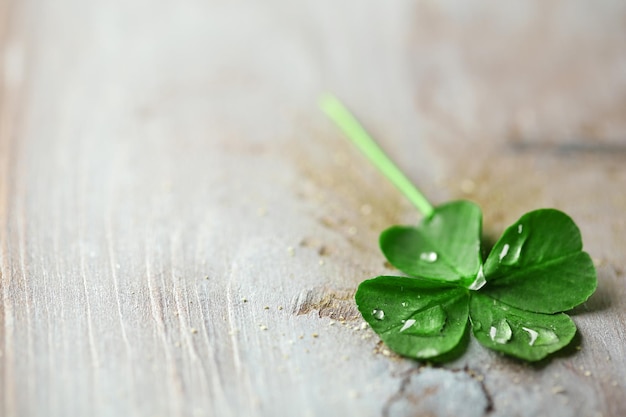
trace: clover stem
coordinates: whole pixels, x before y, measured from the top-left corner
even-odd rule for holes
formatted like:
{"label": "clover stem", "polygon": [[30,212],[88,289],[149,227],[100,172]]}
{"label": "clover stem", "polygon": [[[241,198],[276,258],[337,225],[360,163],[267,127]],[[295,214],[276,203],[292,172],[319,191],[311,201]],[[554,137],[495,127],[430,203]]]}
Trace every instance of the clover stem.
{"label": "clover stem", "polygon": [[346,107],[333,95],[329,93],[325,93],[320,97],[319,104],[321,108],[327,115],[331,119],[337,124],[344,133],[366,156],[409,200],[426,217],[430,217],[434,211],[433,207],[423,195],[410,181],[404,174],[388,157]]}

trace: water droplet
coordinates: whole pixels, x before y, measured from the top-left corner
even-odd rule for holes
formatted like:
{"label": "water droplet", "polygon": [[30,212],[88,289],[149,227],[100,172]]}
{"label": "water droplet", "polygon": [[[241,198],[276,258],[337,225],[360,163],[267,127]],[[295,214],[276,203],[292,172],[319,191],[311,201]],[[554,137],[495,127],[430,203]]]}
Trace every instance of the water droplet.
{"label": "water droplet", "polygon": [[539,333],[536,331],[532,329],[524,327],[522,327],[523,330],[527,332],[530,338],[529,343],[530,346],[533,346],[537,338]]}
{"label": "water droplet", "polygon": [[444,310],[440,305],[437,305],[422,311],[420,311],[415,314],[409,319],[408,318],[400,331],[409,334],[423,336],[430,336],[439,334],[442,330],[445,324],[447,316]]}
{"label": "water droplet", "polygon": [[432,348],[426,348],[417,352],[416,355],[417,358],[426,358],[435,356],[439,354],[439,350]]}
{"label": "water droplet", "polygon": [[513,265],[518,263],[525,240],[524,238],[521,238],[510,244],[505,244],[502,249],[499,255],[499,262],[505,265]]}
{"label": "water droplet", "polygon": [[522,224],[518,224],[518,229],[517,227],[518,234],[521,234],[523,230],[523,226]]}
{"label": "water droplet", "polygon": [[436,252],[425,252],[420,254],[420,260],[430,263],[431,263],[435,262],[438,258],[438,256]]}
{"label": "water droplet", "polygon": [[475,279],[472,284],[468,287],[468,289],[473,290],[478,290],[483,287],[486,283],[485,275],[484,274],[483,269],[483,265],[481,265],[479,269],[478,273]]}
{"label": "water droplet", "polygon": [[509,244],[505,244],[503,247],[503,248],[499,255],[499,261],[501,262],[502,260],[508,253],[510,246]]}
{"label": "water droplet", "polygon": [[400,332],[402,332],[411,327],[416,321],[415,319],[409,319],[405,321],[403,326],[400,330]]}
{"label": "water droplet", "polygon": [[378,320],[383,320],[385,315],[384,311],[379,309],[375,309],[372,311],[372,315]]}
{"label": "water droplet", "polygon": [[489,335],[492,341],[501,344],[506,344],[511,339],[512,335],[512,331],[510,326],[506,319],[502,319],[490,327]]}
{"label": "water droplet", "polygon": [[530,338],[529,343],[530,346],[545,346],[555,344],[559,342],[559,338],[555,332],[549,329],[541,328],[536,328],[532,329],[524,327],[521,328],[528,333]]}
{"label": "water droplet", "polygon": [[535,344],[539,346],[542,345],[550,345],[555,344],[560,342],[559,338],[557,334],[551,330],[547,329],[538,329],[539,334]]}

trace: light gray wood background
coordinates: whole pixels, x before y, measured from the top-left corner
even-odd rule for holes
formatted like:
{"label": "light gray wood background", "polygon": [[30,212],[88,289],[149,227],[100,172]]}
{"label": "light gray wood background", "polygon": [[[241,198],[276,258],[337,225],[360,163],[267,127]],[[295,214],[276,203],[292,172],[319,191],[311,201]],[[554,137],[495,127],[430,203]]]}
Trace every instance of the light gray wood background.
{"label": "light gray wood background", "polygon": [[[421,1],[295,1],[0,0],[0,416],[626,416],[626,220],[626,3],[617,0]],[[572,314],[581,334],[570,351],[534,366],[504,358],[472,342],[463,358],[440,368],[394,357],[362,323],[351,296],[360,281],[389,271],[377,246],[378,233],[392,224],[418,222],[421,216],[368,164],[316,107],[317,96],[328,89],[340,96],[433,203],[468,197],[483,206],[485,234],[492,239],[527,210],[552,206],[568,212],[580,225],[587,250],[597,262],[599,291]]]}

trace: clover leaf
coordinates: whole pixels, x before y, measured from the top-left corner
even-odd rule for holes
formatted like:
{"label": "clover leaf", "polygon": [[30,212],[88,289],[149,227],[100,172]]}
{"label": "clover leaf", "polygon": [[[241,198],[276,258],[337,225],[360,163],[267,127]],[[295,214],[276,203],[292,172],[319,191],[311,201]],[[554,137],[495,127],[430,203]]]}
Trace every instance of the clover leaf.
{"label": "clover leaf", "polygon": [[356,291],[355,301],[363,317],[389,348],[401,355],[419,359],[441,359],[460,347],[469,327],[477,340],[485,347],[529,361],[539,360],[569,344],[576,333],[575,324],[564,312],[586,301],[597,287],[596,271],[590,256],[583,251],[580,231],[572,219],[563,212],[553,209],[541,209],[527,213],[505,231],[484,261],[481,255],[482,212],[478,206],[468,201],[457,201],[433,207],[389,159],[337,99],[327,94],[322,101],[322,107],[364,153],[416,206],[425,216],[418,226],[392,226],[380,235],[380,247],[388,261],[407,276],[382,276],[362,282]]}
{"label": "clover leaf", "polygon": [[482,214],[479,207],[469,202],[458,202],[437,207],[436,214],[425,219],[420,227],[394,226],[382,233],[380,239],[380,245],[389,262],[403,272],[412,276],[423,277],[450,282],[471,284],[475,279],[482,262],[480,254],[480,237],[482,221]]}
{"label": "clover leaf", "polygon": [[540,313],[554,313],[571,309],[585,301],[596,289],[595,268],[589,255],[582,251],[582,239],[578,228],[571,218],[558,210],[550,209],[542,209],[527,213],[505,231],[492,250],[484,264],[484,274],[489,285],[484,288],[484,293],[511,306]]}
{"label": "clover leaf", "polygon": [[398,353],[415,358],[428,359],[450,351],[460,343],[468,327],[469,299],[467,291],[459,287],[442,286],[440,283],[424,279],[409,279],[402,277],[384,276],[363,282],[355,296],[357,304],[364,318],[387,345],[391,349]]}

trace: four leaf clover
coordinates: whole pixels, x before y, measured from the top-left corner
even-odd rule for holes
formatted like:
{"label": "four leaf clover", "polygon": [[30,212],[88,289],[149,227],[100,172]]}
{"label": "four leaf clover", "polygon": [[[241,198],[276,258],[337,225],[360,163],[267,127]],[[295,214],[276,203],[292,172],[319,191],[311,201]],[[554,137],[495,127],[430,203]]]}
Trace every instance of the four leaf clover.
{"label": "four leaf clover", "polygon": [[409,277],[382,276],[362,282],[355,296],[357,305],[364,318],[387,345],[398,354],[420,359],[436,359],[450,352],[460,344],[470,327],[477,340],[486,347],[529,361],[539,360],[569,344],[576,332],[575,324],[564,312],[587,300],[596,288],[596,273],[591,257],[583,251],[580,231],[570,217],[556,209],[541,209],[527,213],[505,231],[483,263],[481,253],[481,237],[482,215],[479,207],[468,201],[456,201],[438,207],[416,227],[394,226],[381,233],[380,246],[388,261]]}
{"label": "four leaf clover", "polygon": [[329,93],[320,98],[320,107],[363,153],[425,216],[418,227],[394,226],[381,233],[380,246],[388,261],[407,276],[381,276],[361,283],[355,295],[356,304],[364,318],[387,345],[398,354],[419,359],[443,360],[463,347],[470,328],[478,341],[485,346],[503,353],[530,361],[539,360],[569,344],[577,331],[574,323],[564,312],[586,301],[596,289],[597,283],[595,267],[589,255],[583,251],[580,231],[572,219],[563,212],[553,209],[542,209],[528,212],[506,230],[484,260],[481,248],[482,213],[478,206],[468,201],[458,201],[434,207],[387,156],[340,101]]}

